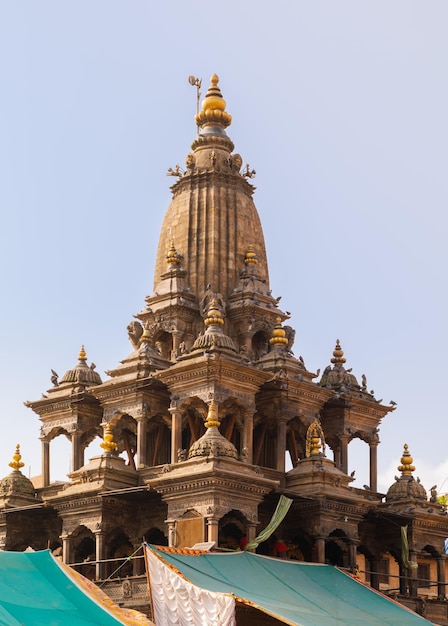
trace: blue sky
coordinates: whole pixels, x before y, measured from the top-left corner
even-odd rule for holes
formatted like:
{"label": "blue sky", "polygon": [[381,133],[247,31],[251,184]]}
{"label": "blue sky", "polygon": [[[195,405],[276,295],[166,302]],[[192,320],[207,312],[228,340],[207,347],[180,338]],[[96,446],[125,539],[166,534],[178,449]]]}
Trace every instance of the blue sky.
{"label": "blue sky", "polygon": [[[233,122],[228,131],[244,161],[257,171],[255,200],[264,227],[273,293],[282,297],[282,307],[292,313],[292,324],[296,329],[295,354],[302,355],[309,370],[325,369],[338,337],[355,376],[365,375],[377,398],[398,403],[398,409],[383,420],[380,431],[379,486],[384,490],[393,481],[404,443],[408,444],[424,486],[441,485],[448,476],[446,448],[447,263],[448,135],[448,92],[446,76],[448,6],[447,2],[290,0],[269,3],[229,1],[225,3],[95,0],[6,2],[0,0],[0,197],[1,215],[0,244],[2,306],[0,310],[1,384],[3,436],[0,441],[0,475],[7,475],[15,444],[20,442],[27,475],[40,474],[39,420],[22,402],[38,398],[50,385],[51,367],[61,375],[75,364],[81,343],[103,376],[131,351],[125,328],[151,292],[156,248],[162,218],[170,200],[168,168],[183,162],[194,136],[195,91],[188,83],[188,75],[202,77],[205,92],[211,74],[216,71]],[[357,487],[367,481],[368,449],[364,444],[349,447],[349,471],[356,469]],[[52,478],[63,478],[69,467],[69,445],[61,441],[52,448]]]}

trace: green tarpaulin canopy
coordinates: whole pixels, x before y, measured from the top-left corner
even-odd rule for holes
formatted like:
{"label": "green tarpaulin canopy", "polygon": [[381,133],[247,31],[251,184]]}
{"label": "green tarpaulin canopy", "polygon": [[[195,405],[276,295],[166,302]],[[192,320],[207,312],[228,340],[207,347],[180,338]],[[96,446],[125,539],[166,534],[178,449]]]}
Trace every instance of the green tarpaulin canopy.
{"label": "green tarpaulin canopy", "polygon": [[70,575],[48,550],[36,552],[0,552],[0,626],[116,626],[135,622],[118,619],[94,597],[94,589],[90,596],[83,587],[83,579],[78,581]]}
{"label": "green tarpaulin canopy", "polygon": [[299,626],[357,626],[361,624],[365,626],[424,626],[432,623],[371,589],[334,566],[275,559],[246,552],[192,554],[187,551],[178,551],[148,546],[149,554],[157,557],[171,572],[171,576],[183,577],[193,585],[208,591],[231,595],[238,601],[247,603],[287,624]]}

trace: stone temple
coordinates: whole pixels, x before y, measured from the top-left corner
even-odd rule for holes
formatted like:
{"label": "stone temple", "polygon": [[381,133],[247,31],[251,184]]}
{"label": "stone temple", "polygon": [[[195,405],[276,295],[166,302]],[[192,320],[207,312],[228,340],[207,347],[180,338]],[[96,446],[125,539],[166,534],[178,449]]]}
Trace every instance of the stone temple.
{"label": "stone temple", "polygon": [[[356,571],[359,578],[440,624],[447,624],[445,539],[448,535],[446,508],[433,488],[429,494],[416,476],[407,445],[397,451],[398,475],[386,495],[377,491],[377,454],[380,422],[396,407],[383,405],[367,389],[365,377],[357,378],[345,367],[346,359],[339,339],[329,349],[329,364],[322,364],[322,374],[311,372],[293,350],[295,333],[270,284],[263,230],[254,202],[253,171],[236,150],[227,132],[232,120],[221,92],[218,77],[214,75],[195,120],[198,131],[183,166],[168,170],[173,178],[172,199],[165,216],[156,253],[153,292],[127,327],[132,351],[101,377],[81,347],[77,363],[60,378],[54,372],[47,396],[26,403],[41,421],[42,471],[39,484],[24,477],[19,446],[10,464],[12,472],[0,482],[0,546],[7,550],[52,548],[81,572],[99,582],[114,599],[133,608],[145,608],[148,601],[141,549],[142,541],[181,548],[208,541],[218,548],[240,549],[267,526],[282,494],[293,501],[282,523],[256,550],[264,554],[333,564]],[[66,482],[52,482],[50,474],[51,441],[62,435],[71,441],[71,469]],[[350,443],[357,438],[364,442],[370,470],[369,484],[362,489],[351,486],[354,477],[347,472]],[[95,439],[101,440],[102,453],[87,459],[86,450]]]}

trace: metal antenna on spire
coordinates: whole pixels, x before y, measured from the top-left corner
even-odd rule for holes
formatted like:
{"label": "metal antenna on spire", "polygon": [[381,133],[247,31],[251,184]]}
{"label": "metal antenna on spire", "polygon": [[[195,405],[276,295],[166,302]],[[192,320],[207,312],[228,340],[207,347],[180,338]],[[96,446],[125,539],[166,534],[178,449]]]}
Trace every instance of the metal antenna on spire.
{"label": "metal antenna on spire", "polygon": [[[190,85],[195,86],[197,91],[196,112],[197,115],[199,113],[200,99],[201,95],[200,90],[202,82],[202,79],[196,77],[192,75],[190,75],[188,79]],[[199,134],[199,124],[197,127]]]}

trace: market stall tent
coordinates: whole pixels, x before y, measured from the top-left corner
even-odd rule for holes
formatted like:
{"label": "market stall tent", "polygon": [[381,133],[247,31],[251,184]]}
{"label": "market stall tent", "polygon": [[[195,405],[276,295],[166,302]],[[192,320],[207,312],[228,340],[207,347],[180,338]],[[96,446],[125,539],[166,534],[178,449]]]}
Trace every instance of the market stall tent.
{"label": "market stall tent", "polygon": [[117,626],[121,625],[140,626],[152,624],[146,617],[135,611],[128,611],[117,606],[99,589],[92,583],[54,557],[49,550],[33,552],[12,552],[0,551],[0,626]]}
{"label": "market stall tent", "polygon": [[238,623],[236,607],[243,604],[274,618],[271,623],[282,623],[294,626],[383,626],[423,626],[431,623],[399,604],[378,593],[339,569],[329,565],[276,559],[247,552],[207,553],[146,545],[146,555],[152,600],[153,616],[156,626],[175,625],[207,626],[214,624],[221,626],[233,626]]}

